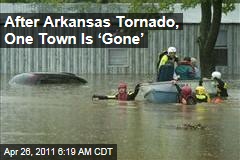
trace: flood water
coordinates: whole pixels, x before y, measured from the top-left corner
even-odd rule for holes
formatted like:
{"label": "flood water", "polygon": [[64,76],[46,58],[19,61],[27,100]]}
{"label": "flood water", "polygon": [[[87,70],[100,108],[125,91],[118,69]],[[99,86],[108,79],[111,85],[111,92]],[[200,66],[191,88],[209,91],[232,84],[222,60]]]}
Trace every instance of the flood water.
{"label": "flood water", "polygon": [[[240,160],[240,80],[237,79],[229,81],[229,99],[220,104],[210,104],[204,103],[193,106],[187,106],[176,104],[152,104],[143,100],[141,93],[134,102],[120,103],[114,100],[94,101],[91,98],[94,93],[101,94],[115,94],[118,83],[122,80],[128,83],[129,88],[133,89],[136,83],[151,80],[151,76],[144,75],[138,76],[110,75],[82,75],[90,82],[86,85],[55,85],[27,87],[10,87],[7,83],[11,75],[1,75],[1,143],[4,144],[108,144],[117,144],[118,148],[118,160],[222,160]],[[185,124],[183,123],[201,124],[207,127],[205,130],[191,130],[179,129],[176,127]]]}

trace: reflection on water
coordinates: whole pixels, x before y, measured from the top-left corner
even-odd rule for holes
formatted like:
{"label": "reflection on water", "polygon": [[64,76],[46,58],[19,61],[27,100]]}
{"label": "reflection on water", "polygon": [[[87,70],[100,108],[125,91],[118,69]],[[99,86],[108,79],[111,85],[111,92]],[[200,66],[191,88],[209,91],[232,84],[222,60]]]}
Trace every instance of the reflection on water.
{"label": "reflection on water", "polygon": [[[55,85],[28,87],[19,86],[17,87],[11,87],[6,84],[10,77],[6,75],[1,75],[1,143],[42,143],[59,144],[63,143],[67,144],[102,143],[113,143],[118,145],[118,160],[154,159],[159,160],[185,160],[189,159],[194,160],[235,160],[240,159],[240,107],[240,101],[239,80],[231,80],[232,89],[229,89],[230,99],[221,104],[208,104],[204,103],[193,106],[184,106],[177,104],[153,104],[144,101],[140,93],[135,102],[120,103],[114,100],[104,101],[92,101],[91,96],[95,93],[111,94],[115,92],[118,83],[122,80],[128,82],[130,88],[134,88],[134,85],[140,82],[151,80],[152,76],[139,76],[107,75],[103,76],[97,75],[87,75],[83,76],[90,82],[85,86],[73,85]],[[176,127],[185,123],[201,123],[209,128],[206,130],[192,130],[176,129]]]}

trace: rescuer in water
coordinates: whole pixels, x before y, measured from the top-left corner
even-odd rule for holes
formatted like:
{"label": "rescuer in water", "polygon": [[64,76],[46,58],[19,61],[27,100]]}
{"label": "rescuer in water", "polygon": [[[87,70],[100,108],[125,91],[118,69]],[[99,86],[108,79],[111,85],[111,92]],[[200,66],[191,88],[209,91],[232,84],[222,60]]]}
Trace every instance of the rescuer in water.
{"label": "rescuer in water", "polygon": [[201,78],[199,82],[199,86],[197,86],[195,90],[196,94],[196,98],[197,102],[201,103],[202,102],[210,102],[211,101],[210,97],[205,88],[203,85],[203,83],[202,79]]}
{"label": "rescuer in water", "polygon": [[227,87],[227,83],[222,80],[221,77],[221,73],[217,71],[214,71],[212,74],[212,79],[214,79],[216,81],[217,85],[216,84],[217,88],[217,94],[216,96],[223,98],[227,99],[225,98],[228,97]]}
{"label": "rescuer in water", "polygon": [[227,88],[227,83],[222,80],[221,77],[221,73],[217,71],[214,71],[212,74],[212,80],[213,78],[216,84],[217,90],[216,98],[215,96],[212,100],[213,103],[219,103],[223,102],[223,100],[227,99],[228,95]]}
{"label": "rescuer in water", "polygon": [[137,95],[139,91],[140,85],[141,84],[137,84],[135,87],[134,92],[127,92],[127,84],[122,82],[122,83],[119,84],[118,89],[118,93],[115,95],[95,95],[95,93],[92,97],[92,99],[97,99],[101,100],[114,99],[121,101],[131,101],[135,100],[135,98]]}
{"label": "rescuer in water", "polygon": [[178,92],[178,102],[186,105],[192,105],[196,104],[196,100],[195,96],[192,91],[191,87],[187,85],[187,84],[182,87],[179,86],[176,82],[176,80],[174,80],[171,82],[175,85]]}

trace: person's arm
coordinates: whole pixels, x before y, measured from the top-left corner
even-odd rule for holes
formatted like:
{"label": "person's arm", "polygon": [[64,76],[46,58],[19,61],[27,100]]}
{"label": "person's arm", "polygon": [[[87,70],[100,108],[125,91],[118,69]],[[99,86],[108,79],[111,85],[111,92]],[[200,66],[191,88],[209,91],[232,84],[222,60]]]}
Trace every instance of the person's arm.
{"label": "person's arm", "polygon": [[211,102],[211,99],[209,94],[206,94],[207,98],[207,102]]}
{"label": "person's arm", "polygon": [[178,93],[181,94],[181,89],[179,85],[178,85],[176,80],[172,80],[172,85],[173,83],[176,87]]}
{"label": "person's arm", "polygon": [[107,95],[93,95],[92,98],[93,99],[105,100],[110,99],[116,99],[116,96],[114,95],[111,96]]}
{"label": "person's arm", "polygon": [[181,98],[180,100],[181,94],[181,90],[182,90],[179,85],[178,85],[176,80],[172,80],[172,84],[175,85],[176,88],[178,93],[177,96],[177,100],[178,98],[177,102],[182,103]]}
{"label": "person's arm", "polygon": [[135,96],[136,97],[138,93],[140,88],[140,84],[137,84],[135,87],[134,92],[128,93],[128,100],[135,100]]}
{"label": "person's arm", "polygon": [[217,84],[218,88],[224,88],[224,83],[221,79],[215,78],[216,82],[217,80],[218,86]]}
{"label": "person's arm", "polygon": [[175,83],[174,85],[175,85],[177,90],[180,95],[181,93],[181,89],[179,85]]}

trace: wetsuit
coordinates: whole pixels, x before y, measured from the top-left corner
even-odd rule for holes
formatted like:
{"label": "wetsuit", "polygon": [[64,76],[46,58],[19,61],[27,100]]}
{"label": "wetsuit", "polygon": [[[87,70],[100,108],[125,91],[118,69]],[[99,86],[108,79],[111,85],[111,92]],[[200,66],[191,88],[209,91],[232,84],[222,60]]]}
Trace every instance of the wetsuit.
{"label": "wetsuit", "polygon": [[217,85],[217,90],[218,88],[217,92],[217,96],[224,97],[228,97],[227,86],[227,84],[223,81],[222,80],[215,77],[214,80],[216,80],[218,84]]}
{"label": "wetsuit", "polygon": [[[126,101],[131,101],[135,100],[135,98],[137,95],[139,91],[140,85],[139,83],[138,85],[136,85],[134,92],[128,92],[126,97]],[[114,99],[118,100],[119,94],[115,94],[117,95],[108,96],[110,95],[93,95],[92,98],[97,98],[103,100],[110,99]]]}

